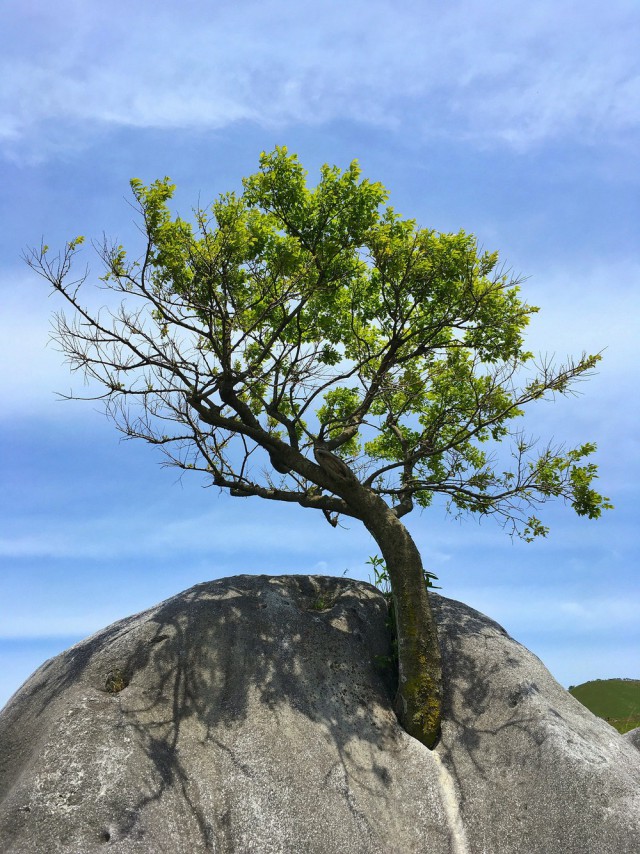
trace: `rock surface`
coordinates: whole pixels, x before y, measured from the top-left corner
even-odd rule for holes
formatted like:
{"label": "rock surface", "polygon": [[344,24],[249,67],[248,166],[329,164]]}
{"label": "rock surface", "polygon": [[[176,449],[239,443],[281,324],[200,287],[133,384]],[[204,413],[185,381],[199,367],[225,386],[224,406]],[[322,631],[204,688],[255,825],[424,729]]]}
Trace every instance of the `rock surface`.
{"label": "rock surface", "polygon": [[5,854],[123,852],[154,854],[194,854],[211,851],[227,854],[419,854],[636,854],[640,849],[640,752],[560,687],[537,658],[509,637],[497,624],[461,603],[434,596],[445,666],[447,718],[440,745],[432,753],[401,730],[393,713],[385,600],[372,586],[340,578],[241,576],[199,585],[144,613],[122,620],[41,666],[0,713],[0,850]]}
{"label": "rock surface", "polygon": [[624,738],[632,744],[640,751],[640,727],[638,727],[624,734]]}

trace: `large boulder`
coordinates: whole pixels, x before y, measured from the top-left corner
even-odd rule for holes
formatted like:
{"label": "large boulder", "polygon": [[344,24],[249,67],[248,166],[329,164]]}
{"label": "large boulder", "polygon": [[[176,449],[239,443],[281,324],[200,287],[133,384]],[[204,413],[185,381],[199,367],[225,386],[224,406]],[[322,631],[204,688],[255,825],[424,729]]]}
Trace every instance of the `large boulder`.
{"label": "large boulder", "polygon": [[400,729],[392,710],[393,681],[384,597],[370,585],[339,578],[299,576],[241,576],[199,585],[142,614],[118,622],[41,666],[0,713],[0,850],[5,854],[88,854],[98,852],[285,854],[418,854],[636,854],[640,849],[640,752],[562,689],[538,660],[489,619],[460,603],[434,596],[444,658],[446,717],[441,743],[431,752]]}

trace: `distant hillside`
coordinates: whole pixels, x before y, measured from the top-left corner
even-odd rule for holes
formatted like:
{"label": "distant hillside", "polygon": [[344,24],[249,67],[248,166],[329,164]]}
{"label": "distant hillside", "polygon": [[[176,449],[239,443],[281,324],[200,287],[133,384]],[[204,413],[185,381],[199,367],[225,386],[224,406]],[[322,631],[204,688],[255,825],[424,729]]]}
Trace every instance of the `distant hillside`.
{"label": "distant hillside", "polygon": [[607,680],[593,680],[577,686],[570,686],[569,690],[571,694],[596,715],[606,720],[620,732],[623,733],[640,726],[640,680],[628,679],[609,679]]}

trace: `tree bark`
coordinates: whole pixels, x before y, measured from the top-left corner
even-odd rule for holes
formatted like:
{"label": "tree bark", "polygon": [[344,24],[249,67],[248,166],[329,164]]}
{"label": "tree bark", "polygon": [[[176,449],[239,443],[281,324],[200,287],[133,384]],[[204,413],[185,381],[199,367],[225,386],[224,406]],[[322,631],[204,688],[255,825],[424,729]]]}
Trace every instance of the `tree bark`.
{"label": "tree bark", "polygon": [[373,510],[372,506],[362,520],[380,548],[389,575],[395,612],[397,638],[399,682],[396,700],[396,713],[403,728],[411,735],[431,749],[439,741],[442,712],[442,664],[436,624],[431,607],[420,554],[410,534],[404,525],[382,501],[378,505]]}
{"label": "tree bark", "polygon": [[[395,613],[398,662],[398,688],[395,705],[399,721],[407,732],[431,749],[435,746],[440,736],[442,709],[442,664],[436,626],[429,599],[420,553],[408,530],[383,499],[361,484],[342,460],[321,446],[316,446],[314,452],[318,465],[309,474],[309,478],[324,486],[323,480],[329,478],[329,489],[345,502],[346,512],[362,520],[381,550],[390,580]],[[292,467],[306,477],[309,461],[296,452],[297,459],[291,459]]]}

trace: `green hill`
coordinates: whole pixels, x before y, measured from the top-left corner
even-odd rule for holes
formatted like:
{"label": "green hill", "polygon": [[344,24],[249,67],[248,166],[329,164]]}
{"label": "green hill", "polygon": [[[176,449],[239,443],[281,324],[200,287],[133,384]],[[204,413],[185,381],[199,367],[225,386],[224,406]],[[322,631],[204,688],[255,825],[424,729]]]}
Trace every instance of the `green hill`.
{"label": "green hill", "polygon": [[570,686],[569,690],[571,694],[596,715],[606,720],[620,732],[623,733],[640,726],[640,680],[628,679],[592,680],[577,686]]}

